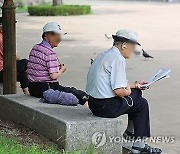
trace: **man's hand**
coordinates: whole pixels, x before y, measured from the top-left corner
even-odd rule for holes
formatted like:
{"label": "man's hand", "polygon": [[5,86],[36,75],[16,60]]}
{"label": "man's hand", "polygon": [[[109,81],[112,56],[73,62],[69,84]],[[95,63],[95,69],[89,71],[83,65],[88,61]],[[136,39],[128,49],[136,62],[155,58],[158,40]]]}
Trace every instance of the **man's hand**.
{"label": "man's hand", "polygon": [[16,61],[20,61],[21,59],[17,54],[16,59]]}
{"label": "man's hand", "polygon": [[59,67],[59,72],[55,73],[51,73],[50,75],[51,79],[55,80],[59,78],[66,70],[66,68],[64,64],[61,64]]}
{"label": "man's hand", "polygon": [[147,84],[147,82],[143,80],[139,80],[141,81],[136,81],[135,84],[135,88],[143,90],[149,89],[149,87],[147,88],[141,88],[142,85]]}
{"label": "man's hand", "polygon": [[63,74],[66,70],[66,68],[65,64],[61,64],[60,66],[60,70]]}

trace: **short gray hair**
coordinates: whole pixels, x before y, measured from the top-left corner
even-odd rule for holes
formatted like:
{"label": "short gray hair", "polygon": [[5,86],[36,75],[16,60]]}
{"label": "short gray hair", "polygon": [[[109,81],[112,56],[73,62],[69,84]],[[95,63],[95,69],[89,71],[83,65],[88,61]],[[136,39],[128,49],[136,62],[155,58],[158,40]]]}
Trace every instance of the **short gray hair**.
{"label": "short gray hair", "polygon": [[120,41],[114,41],[113,44],[113,46],[117,46],[118,45],[123,43]]}

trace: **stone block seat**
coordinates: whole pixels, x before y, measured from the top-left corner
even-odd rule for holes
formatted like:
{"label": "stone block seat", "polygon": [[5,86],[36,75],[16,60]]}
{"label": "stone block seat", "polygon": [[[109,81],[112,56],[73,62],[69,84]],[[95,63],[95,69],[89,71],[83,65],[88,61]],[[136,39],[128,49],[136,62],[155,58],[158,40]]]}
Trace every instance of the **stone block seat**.
{"label": "stone block seat", "polygon": [[29,95],[19,94],[14,94],[12,95],[4,95],[0,96],[0,119],[9,120],[27,127],[31,129],[62,146],[65,149],[69,150],[86,148],[93,143],[97,151],[101,151],[105,154],[116,154],[122,153],[122,145],[120,140],[124,131],[126,127],[127,121],[127,116],[121,116],[117,118],[109,119],[111,118],[103,118],[97,117],[92,115],[91,111],[87,107],[81,106],[64,106],[53,104],[48,104],[40,102],[38,98],[35,98]]}

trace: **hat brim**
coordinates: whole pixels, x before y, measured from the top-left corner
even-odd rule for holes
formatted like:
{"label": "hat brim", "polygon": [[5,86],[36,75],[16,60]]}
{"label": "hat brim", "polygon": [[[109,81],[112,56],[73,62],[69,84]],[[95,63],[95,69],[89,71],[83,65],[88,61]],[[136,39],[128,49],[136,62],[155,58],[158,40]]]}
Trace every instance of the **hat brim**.
{"label": "hat brim", "polygon": [[53,31],[56,33],[62,35],[66,35],[68,33],[62,30],[59,31]]}
{"label": "hat brim", "polygon": [[140,46],[142,45],[138,42],[124,37],[120,37],[115,35],[112,35],[113,39],[116,41],[120,41],[124,40],[128,42],[136,44]]}
{"label": "hat brim", "polygon": [[43,33],[49,32],[53,32],[57,34],[64,35],[66,35],[68,33],[62,30],[54,31],[56,30],[51,31],[53,30],[46,30],[48,31],[43,31]]}

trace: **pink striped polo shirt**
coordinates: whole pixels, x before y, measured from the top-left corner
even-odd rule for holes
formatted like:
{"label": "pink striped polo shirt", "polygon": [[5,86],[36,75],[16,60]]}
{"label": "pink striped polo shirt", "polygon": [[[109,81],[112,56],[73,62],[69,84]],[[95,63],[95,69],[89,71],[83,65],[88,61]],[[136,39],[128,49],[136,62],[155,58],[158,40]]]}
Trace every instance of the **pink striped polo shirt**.
{"label": "pink striped polo shirt", "polygon": [[28,78],[29,82],[57,82],[57,80],[55,80],[51,79],[50,75],[51,73],[55,73],[59,72],[59,66],[58,59],[56,53],[52,48],[51,46],[47,41],[43,40],[40,44],[36,44],[32,49],[30,53],[29,58],[27,69]]}

